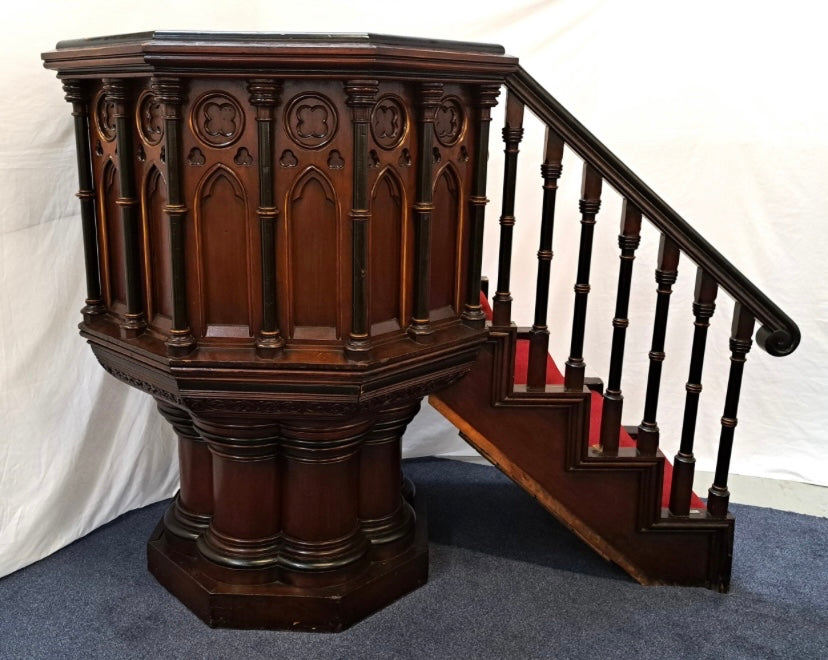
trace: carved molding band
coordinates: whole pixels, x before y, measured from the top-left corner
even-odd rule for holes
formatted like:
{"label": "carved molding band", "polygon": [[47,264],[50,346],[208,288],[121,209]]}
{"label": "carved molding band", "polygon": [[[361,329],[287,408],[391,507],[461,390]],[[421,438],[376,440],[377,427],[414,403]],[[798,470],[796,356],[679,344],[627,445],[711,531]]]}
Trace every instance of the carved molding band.
{"label": "carved molding band", "polygon": [[136,388],[145,392],[157,399],[162,399],[178,405],[182,405],[182,400],[177,396],[155,385],[151,384],[132,375],[126,373],[104,362],[99,357],[99,362],[108,373],[126,384]]}
{"label": "carved molding band", "polygon": [[332,140],[336,132],[338,119],[337,114],[333,106],[327,99],[320,95],[308,94],[302,94],[293,98],[286,107],[284,126],[291,139],[298,144],[309,149],[318,149]]}
{"label": "carved molding band", "polygon": [[216,92],[208,92],[199,99],[194,105],[191,117],[191,126],[198,139],[208,146],[219,148],[230,146],[238,140],[244,130],[244,114],[242,108],[236,100],[227,94]]}

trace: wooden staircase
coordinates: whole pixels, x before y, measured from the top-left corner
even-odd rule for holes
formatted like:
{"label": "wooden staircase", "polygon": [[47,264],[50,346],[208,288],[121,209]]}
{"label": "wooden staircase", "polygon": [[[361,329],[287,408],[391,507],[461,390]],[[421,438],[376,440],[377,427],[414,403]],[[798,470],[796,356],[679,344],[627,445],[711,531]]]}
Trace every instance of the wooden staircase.
{"label": "wooden staircase", "polygon": [[541,391],[530,391],[524,386],[508,387],[508,373],[501,368],[515,351],[516,332],[492,332],[468,377],[430,397],[430,403],[458,428],[462,437],[603,557],[616,563],[642,584],[674,584],[702,586],[725,592],[729,586],[734,524],[733,517],[714,518],[705,510],[693,510],[686,516],[673,516],[661,506],[664,455],[643,456],[634,448],[619,448],[616,456],[607,456],[588,443],[591,391],[567,392],[563,386],[549,385]]}
{"label": "wooden staircase", "polygon": [[[504,171],[497,284],[488,318],[489,337],[468,377],[430,396],[431,404],[460,429],[459,434],[602,556],[616,563],[642,584],[695,585],[726,592],[730,583],[734,522],[728,511],[729,493],[727,481],[745,358],[752,345],[755,321],[760,321],[756,344],[773,356],[787,355],[797,347],[800,338],[798,326],[605,147],[520,67],[505,78]],[[540,221],[534,322],[531,328],[518,329],[512,318],[511,273],[518,155],[526,109],[546,125],[546,135],[541,173],[543,198]],[[563,375],[548,363],[549,331],[547,325],[558,182],[566,145],[582,160],[580,244],[561,248],[578,254],[570,350]],[[606,186],[622,196],[617,291],[608,379],[599,396],[585,374],[584,348],[595,222]],[[682,254],[696,265],[693,311],[694,330],[679,451],[665,485],[665,457],[659,449],[657,412],[670,297]],[[735,299],[730,340],[731,360],[715,478],[704,505],[693,493],[694,454],[693,447],[709,322],[720,289]],[[652,338],[643,419],[636,428],[623,427],[621,382],[635,254],[639,246],[642,220],[648,220],[660,232]],[[514,377],[518,343],[524,341],[522,370],[525,376]],[[600,407],[600,414],[590,415],[590,407]]]}

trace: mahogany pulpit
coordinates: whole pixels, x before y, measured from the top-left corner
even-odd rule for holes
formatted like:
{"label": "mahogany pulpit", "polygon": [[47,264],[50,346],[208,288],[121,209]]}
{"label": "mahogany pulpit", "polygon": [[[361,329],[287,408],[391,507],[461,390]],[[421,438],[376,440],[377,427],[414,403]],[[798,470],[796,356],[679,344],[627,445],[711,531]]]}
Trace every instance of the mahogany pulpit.
{"label": "mahogany pulpit", "polygon": [[400,473],[401,437],[424,396],[464,376],[487,335],[479,295],[489,118],[504,76],[516,63],[497,46],[367,35],[304,35],[155,32],[64,42],[43,55],[46,67],[58,71],[74,116],[88,295],[80,328],[102,366],[113,376],[153,396],[178,435],[181,489],[148,543],[148,568],[165,587],[211,626],[340,630],[426,582],[427,543],[423,516],[412,486]]}

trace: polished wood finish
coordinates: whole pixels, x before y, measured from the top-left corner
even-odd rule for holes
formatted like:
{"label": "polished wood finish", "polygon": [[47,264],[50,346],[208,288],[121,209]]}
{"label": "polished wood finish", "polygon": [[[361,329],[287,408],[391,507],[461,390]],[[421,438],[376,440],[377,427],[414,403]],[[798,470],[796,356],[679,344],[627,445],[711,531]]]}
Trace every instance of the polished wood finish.
{"label": "polished wood finish", "polygon": [[651,349],[649,353],[649,366],[643,418],[635,434],[638,451],[644,455],[654,455],[659,445],[660,431],[656,420],[662,368],[665,357],[665,344],[669,303],[673,285],[677,278],[680,253],[674,242],[662,233],[659,244],[658,263],[655,273],[657,285],[657,297],[653,325]]}
{"label": "polished wood finish", "polygon": [[[185,229],[188,211],[183,194],[182,181],[183,158],[181,145],[182,123],[181,107],[184,101],[184,87],[180,78],[166,77],[154,77],[150,83],[154,98],[161,105],[164,122],[164,153],[163,164],[166,168],[167,180],[167,204],[164,210],[169,220],[169,278],[171,286],[172,306],[171,328],[166,342],[169,355],[187,355],[195,346],[195,340],[190,329],[188,317],[185,252]],[[166,283],[165,278],[160,278],[161,287]],[[165,256],[159,255],[163,263]]]}
{"label": "polished wood finish", "polygon": [[[790,354],[800,341],[798,326],[645,185],[498,46],[371,35],[300,35],[155,32],[61,43],[43,58],[62,80],[74,115],[87,287],[81,332],[108,373],[152,396],[178,436],[181,488],[147,545],[149,568],[162,584],[211,626],[340,630],[425,583],[428,561],[423,505],[400,469],[401,437],[425,395],[485,455],[597,551],[643,583],[700,585],[724,591],[729,585],[733,538],[727,482],[743,369],[757,319],[756,344],[772,355]],[[590,402],[603,383],[585,376],[584,347],[594,228],[604,181],[624,197],[612,350],[598,446],[589,447]],[[697,265],[694,336],[684,422],[668,509],[659,507],[665,471],[656,419],[670,295],[681,252]],[[547,125],[534,325],[521,330],[512,322],[510,285],[518,150],[525,108]],[[571,344],[562,385],[549,365],[547,324],[555,211],[564,144],[583,159],[580,243],[576,284]],[[621,381],[634,258],[643,217],[661,232],[656,280],[658,286],[644,416],[634,434],[637,448],[618,447],[623,399]],[[735,298],[730,373],[716,473],[707,508],[691,508],[694,436],[707,331],[719,287]],[[500,257],[493,323],[487,327],[480,293],[490,117],[502,85],[507,89]],[[517,339],[530,340],[526,385],[515,385]]]}
{"label": "polished wood finish", "polygon": [[468,262],[463,269],[467,274],[466,283],[465,302],[462,317],[465,323],[471,327],[480,328],[484,326],[486,318],[480,302],[479,289],[482,273],[483,244],[484,232],[485,208],[488,201],[486,197],[489,133],[491,118],[491,108],[495,106],[500,92],[500,84],[480,85],[476,90],[475,108],[477,117],[473,156],[472,158],[471,191],[469,202]]}
{"label": "polished wood finish", "polygon": [[583,353],[588,295],[590,291],[589,279],[591,266],[593,238],[596,219],[601,203],[602,178],[598,170],[588,162],[584,163],[579,208],[581,215],[581,232],[578,263],[577,280],[574,287],[575,295],[571,339],[570,354],[565,365],[565,383],[568,390],[578,391],[584,387],[585,363]]}
{"label": "polished wood finish", "polygon": [[97,225],[95,215],[95,195],[91,165],[91,156],[89,140],[89,108],[88,85],[76,80],[63,82],[66,100],[72,104],[79,185],[78,197],[81,203],[81,213],[85,264],[87,297],[82,312],[84,319],[90,320],[95,316],[104,313],[106,309],[102,295],[100,278]]}
{"label": "polished wood finish", "polygon": [[515,347],[516,333],[492,333],[469,377],[429,397],[432,404],[459,428],[462,436],[599,554],[617,564],[642,584],[678,584],[700,586],[726,592],[730,578],[730,557],[732,549],[733,519],[729,516],[719,519],[700,511],[685,519],[673,519],[659,507],[664,456],[642,457],[633,449],[620,448],[617,456],[608,457],[588,446],[589,391],[573,392],[560,385],[548,385],[543,392],[521,386],[507,387],[500,366]]}
{"label": "polished wood finish", "polygon": [[674,467],[670,503],[670,511],[675,515],[682,516],[689,515],[695,463],[693,451],[696,423],[700,396],[702,389],[702,375],[707,337],[710,321],[715,311],[715,301],[718,290],[717,282],[700,267],[697,271],[693,312],[695,317],[693,341],[688,378],[686,385],[686,397],[681,436],[680,448],[674,459]]}
{"label": "polished wood finish", "polygon": [[727,513],[730,494],[727,485],[728,476],[735,430],[737,423],[737,414],[746,355],[750,351],[755,321],[753,316],[740,303],[736,303],[733,315],[730,344],[731,362],[726,398],[721,424],[722,428],[720,438],[714,481],[708,493],[707,512],[716,517],[724,517]]}
{"label": "polished wood finish", "polygon": [[558,181],[562,173],[562,163],[564,142],[554,131],[547,127],[545,138],[545,158],[540,170],[543,181],[543,196],[539,246],[537,255],[538,263],[534,317],[530,340],[527,385],[534,388],[545,386],[546,381],[547,358],[549,339],[549,331],[547,325],[547,314],[549,303],[549,289],[550,285],[555,209]]}
{"label": "polished wood finish", "polygon": [[788,355],[799,346],[801,334],[797,324],[775,303],[729,261],[615,155],[569,112],[536,80],[523,69],[519,68],[506,76],[505,82],[510,92],[516,95],[534,114],[563,138],[567,146],[597,170],[606,182],[625,199],[633,203],[658,230],[668,235],[690,260],[710,273],[724,291],[745,305],[762,325],[756,333],[756,342],[761,349],[776,357]]}
{"label": "polished wood finish", "polygon": [[285,344],[278,326],[277,317],[277,286],[276,245],[277,226],[280,210],[276,203],[274,180],[274,129],[276,110],[280,102],[281,82],[270,78],[259,78],[248,81],[249,102],[256,110],[259,202],[257,213],[259,220],[261,240],[262,286],[262,326],[256,343],[257,354],[263,357],[273,357]]}
{"label": "polished wood finish", "polygon": [[622,210],[621,228],[618,241],[621,250],[615,312],[613,323],[613,332],[609,374],[606,389],[604,393],[600,434],[601,449],[606,455],[614,454],[618,449],[623,403],[623,396],[621,386],[626,331],[629,324],[628,314],[633,264],[636,250],[640,242],[641,212],[625,199]]}
{"label": "polished wood finish", "polygon": [[401,438],[422,397],[466,375],[487,335],[477,293],[480,278],[490,115],[504,74],[516,65],[499,47],[361,35],[342,37],[149,33],[62,43],[44,58],[64,80],[75,118],[86,254],[88,299],[81,330],[101,364],[114,376],[154,396],[178,435],[181,488],[149,545],[150,569],[165,586],[211,625],[339,630],[423,583],[428,575],[424,520],[400,471]]}
{"label": "polished wood finish", "polygon": [[505,122],[502,132],[504,144],[504,176],[502,196],[502,209],[500,219],[500,230],[497,287],[493,300],[493,317],[492,324],[496,327],[511,325],[511,268],[512,250],[515,219],[514,215],[519,147],[524,132],[523,127],[524,105],[513,95],[507,94]]}

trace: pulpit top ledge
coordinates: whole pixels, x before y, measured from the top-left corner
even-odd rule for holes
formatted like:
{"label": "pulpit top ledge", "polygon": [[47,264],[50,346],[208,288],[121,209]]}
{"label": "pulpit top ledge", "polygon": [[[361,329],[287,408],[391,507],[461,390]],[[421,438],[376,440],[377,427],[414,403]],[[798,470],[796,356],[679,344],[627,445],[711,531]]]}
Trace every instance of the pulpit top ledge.
{"label": "pulpit top ledge", "polygon": [[300,73],[305,77],[323,76],[334,72],[346,75],[372,73],[382,76],[417,79],[438,74],[447,79],[466,82],[480,82],[498,80],[517,69],[518,59],[505,54],[502,45],[360,33],[337,34],[325,33],[198,32],[192,31],[152,31],[139,33],[59,41],[54,50],[42,53],[45,68],[57,70],[59,77],[85,78],[103,75],[140,76],[155,73],[214,75],[249,75],[253,71],[260,75],[288,76]]}

